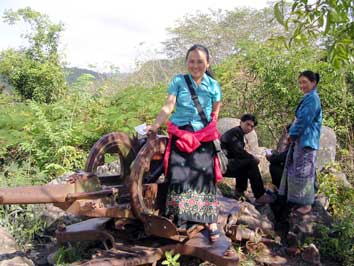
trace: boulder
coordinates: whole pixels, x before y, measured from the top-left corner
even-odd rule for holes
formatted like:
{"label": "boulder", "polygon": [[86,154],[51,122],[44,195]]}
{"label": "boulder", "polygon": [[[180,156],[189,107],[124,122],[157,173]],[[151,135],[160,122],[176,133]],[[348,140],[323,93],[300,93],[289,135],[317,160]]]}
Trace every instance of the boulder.
{"label": "boulder", "polygon": [[308,238],[318,237],[322,237],[321,228],[322,226],[331,227],[332,223],[332,218],[317,197],[311,211],[307,214],[303,215],[299,214],[295,211],[291,211],[289,218],[289,229],[287,237],[287,241],[289,246],[299,246],[303,245]]}
{"label": "boulder", "polygon": [[301,255],[304,261],[311,263],[313,265],[321,265],[320,258],[320,253],[318,248],[312,243],[309,246],[305,247]]}
{"label": "boulder", "polygon": [[334,130],[326,126],[322,126],[320,140],[320,148],[318,153],[317,168],[319,170],[320,170],[327,164],[334,161],[335,160],[336,150],[336,143],[337,145],[336,136]]}
{"label": "boulder", "polygon": [[4,228],[0,227],[0,266],[7,266],[11,265],[22,266],[34,266],[34,263],[29,259],[28,259],[24,253],[20,251],[14,239]]}
{"label": "boulder", "polygon": [[248,202],[239,202],[240,208],[240,214],[237,220],[237,224],[241,225],[245,225],[248,228],[252,230],[257,230],[257,228],[259,228],[265,233],[270,235],[274,233],[274,225],[265,212],[264,214],[257,209],[256,210],[255,206]]}

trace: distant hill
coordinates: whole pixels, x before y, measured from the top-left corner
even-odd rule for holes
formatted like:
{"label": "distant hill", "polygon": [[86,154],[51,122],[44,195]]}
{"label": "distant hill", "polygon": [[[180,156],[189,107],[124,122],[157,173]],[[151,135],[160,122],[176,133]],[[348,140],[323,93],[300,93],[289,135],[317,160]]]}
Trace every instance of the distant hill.
{"label": "distant hill", "polygon": [[72,68],[65,68],[64,70],[66,78],[66,80],[69,86],[73,84],[78,78],[79,77],[84,74],[89,74],[93,76],[94,76],[96,81],[103,81],[108,78],[112,78],[118,81],[124,80],[125,79],[132,74],[128,73],[113,73],[115,74],[109,73],[102,73],[87,69],[75,67],[70,67]]}
{"label": "distant hill", "polygon": [[109,73],[101,73],[91,70],[82,68],[74,67],[64,69],[66,77],[67,82],[69,86],[73,84],[81,75],[85,74],[89,74],[95,77],[95,80],[99,82],[108,79],[113,79],[116,81],[118,81],[121,87],[127,87],[133,85],[139,85],[148,87],[155,86],[158,84],[164,84],[168,83],[175,74],[185,72],[184,59],[179,58],[174,60],[166,59],[152,60],[145,62],[141,64],[138,70],[134,72],[130,73],[119,73],[115,74]]}
{"label": "distant hill", "polygon": [[91,70],[80,68],[74,67],[70,67],[72,68],[65,68],[64,70],[66,78],[66,80],[69,86],[74,83],[77,79],[79,77],[84,74],[89,74],[95,77],[96,80],[103,80],[106,78],[106,74],[99,73]]}
{"label": "distant hill", "polygon": [[141,64],[138,70],[125,76],[121,81],[125,86],[134,85],[138,85],[146,87],[152,87],[158,84],[167,84],[175,74],[180,73],[184,73],[185,71],[184,58],[179,58],[177,59],[166,59],[150,60]]}

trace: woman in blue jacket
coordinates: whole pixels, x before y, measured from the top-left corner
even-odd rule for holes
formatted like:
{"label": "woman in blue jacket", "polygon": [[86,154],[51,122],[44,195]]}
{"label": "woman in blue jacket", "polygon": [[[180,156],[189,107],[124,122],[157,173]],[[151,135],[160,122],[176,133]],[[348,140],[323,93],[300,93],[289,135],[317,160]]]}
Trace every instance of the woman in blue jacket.
{"label": "woman in blue jacket", "polygon": [[317,152],[319,148],[320,137],[320,133],[322,122],[322,115],[321,102],[317,90],[317,85],[320,79],[319,74],[311,71],[303,71],[298,78],[300,88],[304,95],[301,100],[295,112],[295,118],[289,130],[289,140],[292,144],[287,156],[282,179],[279,190],[280,195],[286,196],[287,202],[294,206],[293,210],[297,213],[304,215],[311,211],[315,196],[315,182],[316,170]]}

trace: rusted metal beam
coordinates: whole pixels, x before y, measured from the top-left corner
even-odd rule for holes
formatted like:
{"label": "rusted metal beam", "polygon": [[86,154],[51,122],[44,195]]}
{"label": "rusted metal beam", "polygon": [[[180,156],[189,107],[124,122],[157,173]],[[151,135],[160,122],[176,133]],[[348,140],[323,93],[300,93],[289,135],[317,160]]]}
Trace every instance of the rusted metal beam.
{"label": "rusted metal beam", "polygon": [[113,236],[106,228],[106,224],[112,220],[112,218],[105,218],[99,217],[101,218],[94,218],[78,223],[68,226],[62,226],[56,230],[55,234],[57,240],[59,244],[72,241],[102,241],[102,242],[106,241],[110,241],[113,246],[115,241]]}
{"label": "rusted metal beam", "polygon": [[75,184],[61,184],[57,185],[53,185],[31,186],[11,188],[2,188],[0,192],[0,204],[28,204],[51,203],[66,202],[66,198],[69,193],[75,193]]}

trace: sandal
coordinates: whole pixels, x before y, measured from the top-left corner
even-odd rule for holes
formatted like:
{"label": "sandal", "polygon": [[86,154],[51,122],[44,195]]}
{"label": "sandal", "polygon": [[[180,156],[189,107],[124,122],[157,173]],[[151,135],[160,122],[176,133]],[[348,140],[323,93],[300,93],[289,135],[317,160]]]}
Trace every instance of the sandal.
{"label": "sandal", "polygon": [[230,245],[226,250],[224,253],[224,256],[227,257],[233,257],[237,256],[237,255],[236,251],[232,245]]}
{"label": "sandal", "polygon": [[211,243],[213,243],[217,241],[220,237],[220,233],[221,233],[219,229],[217,229],[213,230],[209,229],[209,239]]}
{"label": "sandal", "polygon": [[274,202],[275,201],[275,197],[271,195],[268,193],[264,193],[263,195],[258,198],[254,201],[254,205],[258,207],[263,206],[266,204],[269,204]]}
{"label": "sandal", "polygon": [[299,207],[295,207],[291,209],[291,213],[296,216],[303,216],[310,213],[312,211],[312,207],[311,206],[304,211],[300,209],[308,206],[301,206]]}

